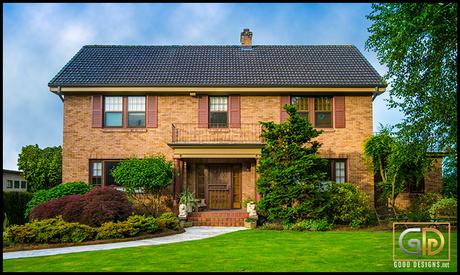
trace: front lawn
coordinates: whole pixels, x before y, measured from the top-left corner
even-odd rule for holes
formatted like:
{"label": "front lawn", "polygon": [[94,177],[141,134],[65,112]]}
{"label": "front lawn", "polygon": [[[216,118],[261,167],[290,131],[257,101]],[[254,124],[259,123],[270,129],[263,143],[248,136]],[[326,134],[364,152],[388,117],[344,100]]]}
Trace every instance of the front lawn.
{"label": "front lawn", "polygon": [[244,230],[202,240],[162,245],[77,253],[52,256],[5,260],[3,261],[4,271],[49,271],[53,272],[72,271],[226,271],[415,271],[457,271],[457,239],[456,232],[452,232],[451,251],[451,260],[449,268],[415,268],[394,269],[392,258],[392,232],[342,232],[338,231],[322,232],[299,232],[252,230]]}

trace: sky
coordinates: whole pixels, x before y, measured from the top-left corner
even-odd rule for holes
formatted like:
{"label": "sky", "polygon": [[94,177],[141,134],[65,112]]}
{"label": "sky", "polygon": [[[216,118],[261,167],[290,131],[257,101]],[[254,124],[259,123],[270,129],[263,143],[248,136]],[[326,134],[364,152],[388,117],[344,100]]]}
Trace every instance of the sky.
{"label": "sky", "polygon": [[[253,45],[307,45],[352,44],[356,46],[383,77],[388,69],[379,63],[375,52],[365,50],[364,45],[369,35],[367,28],[372,24],[365,16],[371,12],[371,3],[340,4],[336,3],[322,3],[256,4],[244,3],[196,4],[198,3],[116,4],[88,3],[82,4],[61,4],[51,3],[45,4],[3,4],[3,168],[17,170],[17,158],[23,146],[37,144],[42,148],[50,146],[62,145],[63,129],[63,104],[57,96],[49,91],[47,84],[76,53],[82,46],[95,44],[114,45],[240,45],[239,37],[243,28],[249,28],[253,33]],[[373,101],[373,131],[379,131],[379,124],[392,125],[402,120],[403,116],[398,110],[387,108],[388,90]]]}

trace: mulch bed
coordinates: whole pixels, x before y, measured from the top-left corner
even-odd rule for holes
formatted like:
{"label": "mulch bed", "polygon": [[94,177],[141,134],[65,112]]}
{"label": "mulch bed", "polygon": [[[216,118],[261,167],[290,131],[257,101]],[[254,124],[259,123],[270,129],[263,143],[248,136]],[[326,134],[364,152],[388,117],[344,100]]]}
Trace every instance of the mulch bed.
{"label": "mulch bed", "polygon": [[124,238],[120,239],[96,240],[88,241],[77,243],[67,243],[45,244],[18,244],[14,246],[10,247],[3,247],[3,252],[9,252],[31,250],[68,247],[85,245],[102,244],[131,241],[167,236],[183,233],[186,231],[183,229],[176,231],[168,229],[163,229],[161,232],[153,234],[145,234],[133,237]]}

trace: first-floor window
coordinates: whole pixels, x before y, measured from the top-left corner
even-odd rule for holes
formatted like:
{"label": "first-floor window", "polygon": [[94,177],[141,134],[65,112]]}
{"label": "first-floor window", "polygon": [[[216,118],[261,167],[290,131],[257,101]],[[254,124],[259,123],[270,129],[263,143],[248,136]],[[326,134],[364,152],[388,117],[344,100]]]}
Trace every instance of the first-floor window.
{"label": "first-floor window", "polygon": [[94,185],[118,185],[115,181],[112,175],[112,170],[117,166],[120,161],[119,160],[113,161],[115,160],[90,160],[90,182]]}
{"label": "first-floor window", "polygon": [[334,181],[338,183],[342,183],[346,182],[346,160],[344,159],[329,159],[328,162],[328,179],[332,181]]}
{"label": "first-floor window", "polygon": [[105,161],[104,164],[105,177],[104,178],[104,185],[118,185],[112,175],[112,171],[119,163],[119,161]]}
{"label": "first-floor window", "polygon": [[102,162],[98,161],[94,161],[90,163],[91,172],[90,175],[91,175],[90,180],[92,184],[97,185],[101,185],[102,183]]}
{"label": "first-floor window", "polygon": [[26,189],[26,181],[21,181],[21,187],[22,189]]}
{"label": "first-floor window", "polygon": [[15,180],[14,183],[14,187],[15,189],[19,189],[20,187],[20,181],[19,180]]}
{"label": "first-floor window", "polygon": [[417,182],[415,178],[413,180],[408,183],[408,185],[407,189],[409,192],[410,193],[424,193],[425,189],[425,182],[424,178],[421,178],[417,184]]}
{"label": "first-floor window", "polygon": [[13,180],[7,180],[7,183],[6,188],[13,188]]}

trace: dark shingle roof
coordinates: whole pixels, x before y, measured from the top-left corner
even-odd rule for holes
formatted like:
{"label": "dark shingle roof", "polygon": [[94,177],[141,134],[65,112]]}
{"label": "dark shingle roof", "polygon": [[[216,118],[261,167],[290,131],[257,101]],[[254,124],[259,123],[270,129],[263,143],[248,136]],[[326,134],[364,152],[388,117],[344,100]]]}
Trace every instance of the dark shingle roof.
{"label": "dark shingle roof", "polygon": [[273,87],[280,86],[303,87],[365,87],[386,86],[380,76],[355,46],[348,45],[264,46],[253,46],[253,50],[244,50],[239,46],[84,46],[49,83],[49,87],[82,86],[242,86]]}

